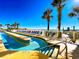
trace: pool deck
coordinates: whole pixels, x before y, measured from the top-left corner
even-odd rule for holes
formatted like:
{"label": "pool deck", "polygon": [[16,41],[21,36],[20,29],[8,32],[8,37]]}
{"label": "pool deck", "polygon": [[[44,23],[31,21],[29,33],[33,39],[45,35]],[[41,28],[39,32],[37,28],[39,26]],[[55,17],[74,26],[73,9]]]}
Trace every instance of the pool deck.
{"label": "pool deck", "polygon": [[[23,33],[23,34],[30,35],[36,37],[45,39],[46,41],[52,44],[60,43],[58,44],[59,46],[60,44],[60,53],[65,47],[65,46],[64,42],[61,43],[58,42],[64,41],[68,41],[67,42],[71,40],[68,36],[69,35],[63,34],[63,37],[59,39],[56,38],[56,36],[52,37],[47,37],[39,35],[35,35]],[[68,59],[78,59],[79,57],[79,52],[78,54],[79,48],[76,44],[71,43],[73,44],[67,43],[68,50],[67,54],[68,52]],[[66,58],[65,55],[66,50],[64,50],[61,54],[60,56],[59,54],[60,58],[59,59],[65,59]],[[79,43],[79,41],[76,42]],[[65,38],[66,38],[66,39],[65,40]],[[68,39],[69,40],[67,40],[67,39]],[[65,58],[63,58],[63,57],[64,57]]]}
{"label": "pool deck", "polygon": [[[34,51],[34,52],[33,51],[30,52],[30,51],[10,51],[5,48],[3,43],[2,43],[2,38],[0,37],[0,59],[39,59],[40,58],[40,59],[48,59],[48,56],[38,53],[39,51]],[[35,53],[35,55],[33,55]],[[38,54],[40,54],[40,56]],[[42,56],[40,57],[40,56]],[[31,55],[31,56],[30,55]]]}
{"label": "pool deck", "polygon": [[[5,48],[3,44],[1,42],[0,47],[0,59],[48,59],[49,57],[40,53],[40,54],[39,56],[39,51],[9,51]],[[40,58],[40,56],[41,56],[41,57]]]}
{"label": "pool deck", "polygon": [[[4,43],[0,43],[0,59],[7,59],[5,58],[10,59],[17,59],[17,58],[21,59],[25,59],[26,57],[26,51],[9,51],[6,49],[5,48],[3,44]],[[71,44],[67,44],[68,50],[68,59],[78,59],[79,57],[79,52],[78,54],[79,50],[79,47],[75,46],[77,45]],[[55,44],[61,41],[57,40],[47,40],[48,38],[38,35],[33,35],[33,36],[37,37],[35,36],[39,37],[44,38],[49,42],[53,44]],[[60,54],[58,59],[65,59],[65,52],[64,50],[61,54],[61,56]],[[61,44],[57,44],[61,46],[60,49],[61,52],[64,48],[65,46],[63,43],[59,43]],[[1,37],[0,40],[1,42]],[[29,34],[28,33],[28,35],[29,35]],[[63,39],[63,38],[62,37],[62,39]],[[18,56],[19,56],[19,57],[18,58]],[[51,58],[50,57],[50,59],[51,59]]]}

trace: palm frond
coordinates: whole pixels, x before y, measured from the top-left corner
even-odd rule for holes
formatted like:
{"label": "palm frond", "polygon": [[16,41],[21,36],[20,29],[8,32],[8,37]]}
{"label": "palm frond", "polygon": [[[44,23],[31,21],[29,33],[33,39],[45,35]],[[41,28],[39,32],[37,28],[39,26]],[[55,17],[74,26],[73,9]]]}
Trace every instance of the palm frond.
{"label": "palm frond", "polygon": [[49,16],[52,12],[52,10],[51,9],[47,9],[43,14],[42,18],[48,18]]}
{"label": "palm frond", "polygon": [[43,19],[45,19],[45,16],[42,16]]}
{"label": "palm frond", "polygon": [[53,18],[53,16],[49,16],[52,18]]}
{"label": "palm frond", "polygon": [[74,8],[73,7],[73,11],[79,13],[79,6]]}
{"label": "palm frond", "polygon": [[52,12],[52,10],[48,9],[47,11],[47,15],[51,14]]}
{"label": "palm frond", "polygon": [[59,2],[57,1],[59,0],[52,0],[54,1],[50,4],[55,7],[56,6],[57,6]]}
{"label": "palm frond", "polygon": [[78,19],[79,21],[79,16]]}
{"label": "palm frond", "polygon": [[66,2],[68,0],[62,0],[62,2]]}
{"label": "palm frond", "polygon": [[65,5],[64,3],[62,6],[62,9]]}
{"label": "palm frond", "polygon": [[55,7],[56,6],[57,6],[61,3],[63,3],[67,0],[52,0],[54,1],[50,4]]}
{"label": "palm frond", "polygon": [[72,12],[68,14],[70,15],[68,16],[73,17],[77,15],[73,12]]}
{"label": "palm frond", "polygon": [[47,11],[45,11],[44,14],[45,16],[47,13]]}

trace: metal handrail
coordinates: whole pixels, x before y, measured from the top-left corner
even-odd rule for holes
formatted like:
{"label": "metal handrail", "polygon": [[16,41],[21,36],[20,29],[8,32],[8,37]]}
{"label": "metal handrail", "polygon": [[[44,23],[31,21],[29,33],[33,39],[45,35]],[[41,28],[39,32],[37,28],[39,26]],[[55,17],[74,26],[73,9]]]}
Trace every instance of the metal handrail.
{"label": "metal handrail", "polygon": [[53,45],[54,44],[46,46],[45,47],[39,48],[39,50],[50,47],[53,47],[54,46],[54,47],[59,45]]}

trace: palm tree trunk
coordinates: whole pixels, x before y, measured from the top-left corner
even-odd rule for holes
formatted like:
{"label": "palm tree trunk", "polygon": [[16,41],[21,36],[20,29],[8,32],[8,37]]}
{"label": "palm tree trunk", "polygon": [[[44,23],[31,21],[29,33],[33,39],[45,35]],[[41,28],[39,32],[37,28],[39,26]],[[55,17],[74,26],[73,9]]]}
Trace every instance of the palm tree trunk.
{"label": "palm tree trunk", "polygon": [[18,30],[19,26],[17,23],[17,28]]}
{"label": "palm tree trunk", "polygon": [[47,29],[49,32],[50,24],[50,20],[48,18],[48,25]]}
{"label": "palm tree trunk", "polygon": [[14,29],[16,29],[16,25],[14,25]]}
{"label": "palm tree trunk", "polygon": [[58,38],[62,37],[61,36],[61,31],[60,33],[61,25],[61,20],[62,12],[62,8],[61,4],[59,4],[58,11]]}
{"label": "palm tree trunk", "polygon": [[9,29],[9,25],[7,25],[7,29]]}

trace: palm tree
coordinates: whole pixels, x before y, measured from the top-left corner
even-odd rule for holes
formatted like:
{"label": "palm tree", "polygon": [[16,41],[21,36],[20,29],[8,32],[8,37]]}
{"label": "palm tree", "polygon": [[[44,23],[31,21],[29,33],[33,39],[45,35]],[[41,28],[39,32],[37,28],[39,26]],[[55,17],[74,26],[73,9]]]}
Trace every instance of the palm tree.
{"label": "palm tree", "polygon": [[11,31],[11,25],[9,24],[5,24],[7,27],[7,31]]}
{"label": "palm tree", "polygon": [[53,16],[50,15],[52,11],[53,10],[47,9],[44,13],[42,17],[43,19],[47,19],[48,24],[47,27],[47,31],[49,31],[50,25],[50,18]]}
{"label": "palm tree", "polygon": [[4,24],[8,27],[6,28],[9,29],[10,28],[10,24]]}
{"label": "palm tree", "polygon": [[[70,17],[77,17],[78,21],[79,19],[79,6],[75,7],[74,7],[72,12],[71,12],[67,15]],[[74,29],[72,30],[75,30],[75,26],[73,26]]]}
{"label": "palm tree", "polygon": [[13,25],[15,30],[17,27],[17,23],[15,22]]}
{"label": "palm tree", "polygon": [[[79,19],[79,6],[75,7],[74,7],[72,12],[69,13],[69,17],[77,17],[78,21]],[[76,40],[76,37],[75,26],[73,26],[73,32],[74,30],[73,35],[73,40],[72,40],[75,44]]]}
{"label": "palm tree", "polygon": [[18,29],[20,24],[18,22],[17,25],[17,29]]}
{"label": "palm tree", "polygon": [[66,0],[53,0],[52,5],[53,7],[57,7],[58,13],[58,36],[56,37],[60,38],[61,36],[61,31],[60,33],[61,26],[61,22],[62,10],[65,5]]}
{"label": "palm tree", "polygon": [[10,25],[12,30],[14,28],[14,24],[13,24]]}
{"label": "palm tree", "polygon": [[18,29],[20,24],[16,22],[13,24],[14,29]]}
{"label": "palm tree", "polygon": [[69,17],[75,17],[75,15],[78,19],[79,21],[79,7],[74,7],[72,12],[69,13]]}
{"label": "palm tree", "polygon": [[0,24],[0,29],[2,26],[2,24]]}

